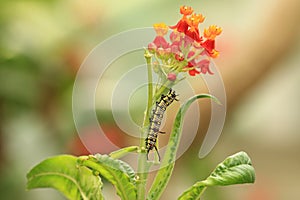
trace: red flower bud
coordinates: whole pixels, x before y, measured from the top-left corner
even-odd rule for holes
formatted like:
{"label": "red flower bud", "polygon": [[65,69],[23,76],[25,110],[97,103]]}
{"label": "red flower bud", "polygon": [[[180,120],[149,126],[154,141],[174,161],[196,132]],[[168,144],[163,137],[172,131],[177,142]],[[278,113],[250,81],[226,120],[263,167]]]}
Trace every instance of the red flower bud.
{"label": "red flower bud", "polygon": [[177,76],[176,75],[176,74],[171,72],[172,73],[169,73],[167,78],[169,79],[167,80],[174,81],[175,81]]}

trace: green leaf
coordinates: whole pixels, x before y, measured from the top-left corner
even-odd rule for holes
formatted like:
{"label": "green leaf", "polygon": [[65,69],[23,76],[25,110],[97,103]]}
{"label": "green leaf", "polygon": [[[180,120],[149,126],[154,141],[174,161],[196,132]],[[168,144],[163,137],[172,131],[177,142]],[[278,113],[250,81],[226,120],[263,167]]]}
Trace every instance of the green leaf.
{"label": "green leaf", "polygon": [[200,199],[201,196],[206,189],[207,188],[203,182],[198,182],[184,192],[178,199],[179,200],[196,200]]}
{"label": "green leaf", "polygon": [[170,136],[169,140],[164,157],[162,161],[161,167],[162,167],[157,173],[149,192],[147,198],[149,200],[155,200],[159,199],[162,193],[166,187],[171,176],[175,164],[176,154],[179,144],[180,138],[182,133],[182,129],[184,116],[187,110],[192,103],[196,100],[202,98],[210,98],[216,102],[219,103],[219,102],[214,96],[207,94],[200,94],[193,97],[192,97],[186,102],[182,105],[176,116]]}
{"label": "green leaf", "polygon": [[237,184],[250,183],[254,183],[255,179],[255,171],[253,167],[250,159],[248,155],[244,152],[239,152],[227,158],[221,163],[220,163],[207,179],[205,180],[205,184],[208,186],[223,186]]}
{"label": "green leaf", "polygon": [[255,179],[255,171],[253,167],[250,159],[248,155],[244,152],[240,152],[226,158],[223,162],[221,162],[206,180],[198,182],[184,192],[177,200],[192,200],[199,199],[201,195],[208,186],[225,186],[237,184],[254,183]]}
{"label": "green leaf", "polygon": [[103,155],[97,154],[94,156],[85,157],[81,157],[81,164],[96,171],[103,177],[113,184],[115,186],[117,193],[121,198],[123,200],[135,200],[137,197],[137,192],[135,183],[135,173],[133,169],[126,163],[120,160],[114,159],[108,156],[109,155]]}
{"label": "green leaf", "polygon": [[91,170],[85,167],[77,165],[78,158],[72,156],[66,155],[60,155],[50,158],[46,159],[34,167],[27,175],[28,182],[27,183],[27,189],[42,188],[47,188],[47,187],[56,189],[65,195],[68,199],[73,200],[102,200],[103,198],[101,191],[102,183],[100,177],[95,175]]}

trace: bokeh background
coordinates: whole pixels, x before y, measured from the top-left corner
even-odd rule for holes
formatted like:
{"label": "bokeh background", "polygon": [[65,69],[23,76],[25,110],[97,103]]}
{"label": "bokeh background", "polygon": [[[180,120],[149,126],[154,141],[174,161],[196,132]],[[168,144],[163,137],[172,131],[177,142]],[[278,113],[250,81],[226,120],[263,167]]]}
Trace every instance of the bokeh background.
{"label": "bokeh background", "polygon": [[[200,145],[199,139],[203,138],[209,120],[209,110],[202,104],[200,128],[198,138],[183,157],[178,160],[171,182],[162,199],[174,199],[186,188],[198,180],[206,177],[213,168],[227,156],[241,150],[246,151],[251,157],[257,173],[256,184],[208,189],[204,199],[236,200],[275,200],[298,199],[300,195],[299,188],[300,170],[300,106],[299,102],[300,94],[300,58],[300,0],[294,0],[226,0],[222,1],[212,0],[192,0],[186,1],[162,0],[145,1],[135,0],[119,1],[81,0],[49,1],[33,0],[23,1],[19,0],[11,1],[1,0],[0,5],[0,145],[0,187],[1,199],[45,200],[64,199],[56,190],[44,189],[26,191],[26,174],[30,168],[47,157],[64,153],[78,155],[89,154],[78,138],[72,116],[72,91],[76,73],[84,59],[95,46],[110,36],[132,28],[148,27],[157,22],[163,22],[174,25],[180,17],[179,6],[183,4],[193,6],[196,12],[200,12],[207,17],[203,27],[216,24],[222,27],[224,31],[217,41],[217,48],[222,52],[216,62],[223,76],[228,99],[228,110],[224,130],[217,145],[208,156],[200,160],[197,156]],[[108,130],[112,130],[111,139],[120,146],[125,145],[120,139],[122,135],[111,119],[111,113],[104,107],[99,117],[105,123]],[[112,186],[106,186],[105,191],[108,200],[116,198]],[[110,82],[111,77],[107,75],[105,81]],[[103,149],[103,154],[110,149]],[[99,141],[99,145],[106,146]]]}

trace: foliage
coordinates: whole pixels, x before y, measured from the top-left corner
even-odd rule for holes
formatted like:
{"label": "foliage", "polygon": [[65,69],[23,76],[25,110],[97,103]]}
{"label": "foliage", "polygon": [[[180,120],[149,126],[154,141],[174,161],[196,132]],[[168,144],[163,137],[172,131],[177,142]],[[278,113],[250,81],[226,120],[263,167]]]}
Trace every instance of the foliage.
{"label": "foliage", "polygon": [[[85,199],[100,200],[104,198],[102,192],[102,178],[114,185],[117,195],[123,200],[159,200],[168,183],[175,165],[176,155],[182,134],[183,119],[190,105],[198,99],[208,98],[220,104],[217,98],[209,94],[199,94],[192,97],[182,104],[176,115],[168,144],[159,169],[149,191],[146,193],[146,184],[150,166],[160,163],[147,160],[147,156],[150,150],[157,149],[157,137],[160,132],[159,128],[165,109],[175,100],[177,95],[171,88],[186,78],[186,75],[194,76],[198,74],[214,75],[210,68],[211,59],[218,57],[219,53],[215,48],[215,38],[222,33],[222,29],[214,25],[204,29],[202,36],[199,32],[198,25],[204,21],[205,17],[201,14],[195,14],[191,7],[181,6],[179,11],[183,16],[175,26],[168,26],[163,23],[153,25],[157,35],[149,45],[144,54],[147,64],[148,80],[148,100],[143,123],[141,129],[140,145],[127,147],[105,155],[100,154],[76,157],[68,155],[61,155],[46,159],[34,167],[27,175],[27,189],[48,187],[56,189],[65,195],[68,199],[77,200]],[[221,163],[216,168],[206,179],[196,183],[185,191],[179,196],[178,200],[199,199],[207,187],[214,186],[225,186],[237,184],[253,183],[255,179],[255,173],[249,157],[245,152],[239,152],[227,158]],[[136,172],[125,162],[119,159],[131,152],[137,152],[138,168]],[[152,72],[157,73],[158,77],[157,83],[153,86]],[[169,27],[173,30],[169,36],[170,42],[165,39]],[[168,95],[164,95],[169,90]]]}
{"label": "foliage", "polygon": [[[50,187],[58,190],[62,193],[69,199],[76,200],[84,199],[99,200],[104,199],[101,192],[102,186],[101,178],[104,178],[114,185],[118,194],[121,199],[128,199],[132,200],[137,199],[136,176],[131,167],[121,160],[112,158],[107,155],[97,154],[93,156],[85,156],[77,157],[66,155],[61,155],[46,159],[37,165],[28,173],[27,177],[28,181],[27,186],[28,189]],[[245,152],[239,152],[227,158],[221,163],[216,168],[205,180],[197,182],[193,186],[182,193],[178,200],[199,199],[207,187],[216,186],[225,186],[237,184],[254,183],[255,179],[255,173],[249,157]],[[161,169],[157,178],[159,181],[154,181],[147,199],[159,199],[160,194],[162,193],[171,174],[170,170],[174,168],[174,163],[170,163],[167,167]],[[157,188],[161,188],[159,191]]]}
{"label": "foliage", "polygon": [[[47,159],[38,164],[28,173],[27,177],[28,181],[27,186],[28,189],[47,187],[55,188],[61,192],[69,199],[104,199],[101,193],[102,183],[101,179],[104,178],[114,185],[117,193],[121,199],[126,199],[131,200],[138,199],[137,192],[137,188],[138,176],[127,163],[111,156],[97,154],[88,156],[75,157],[67,155],[62,155]],[[193,199],[199,199],[207,187],[214,186],[224,186],[236,184],[253,183],[255,179],[255,173],[250,160],[247,154],[242,151],[229,157],[219,164],[207,179],[196,183],[190,188],[185,191],[179,198],[180,200]],[[206,97],[215,99],[212,95],[200,94],[189,99],[186,103],[182,105],[176,116],[169,143],[163,160],[161,164],[162,168],[158,172],[146,199],[152,200],[159,199],[167,184],[171,176],[175,163],[175,157],[178,145],[180,140],[182,124],[184,115],[189,105],[197,99]],[[136,150],[135,146],[122,149],[115,153],[113,151],[110,155],[116,155],[120,154],[125,155],[128,150]],[[139,152],[145,154],[145,152]]]}

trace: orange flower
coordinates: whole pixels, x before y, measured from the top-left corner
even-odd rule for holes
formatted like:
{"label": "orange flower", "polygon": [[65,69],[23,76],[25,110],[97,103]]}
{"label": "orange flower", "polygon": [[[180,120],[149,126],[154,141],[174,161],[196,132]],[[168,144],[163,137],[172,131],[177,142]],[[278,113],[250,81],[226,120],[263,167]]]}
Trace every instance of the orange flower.
{"label": "orange flower", "polygon": [[184,15],[184,16],[191,15],[193,12],[193,8],[188,6],[180,6],[180,13]]}
{"label": "orange flower", "polygon": [[193,9],[191,7],[185,6],[181,6],[180,9],[180,13],[183,15],[180,21],[178,21],[178,23],[174,26],[170,26],[171,29],[175,29],[180,32],[186,33],[186,30],[187,32],[189,26],[187,22],[187,16],[191,15],[193,13]]}
{"label": "orange flower", "polygon": [[214,58],[218,57],[219,53],[216,49],[215,51],[215,40],[216,36],[220,35],[222,31],[223,30],[219,27],[215,25],[211,25],[209,28],[205,29],[204,30],[204,36],[206,39],[207,40],[200,45],[204,48],[210,57]]}
{"label": "orange flower", "polygon": [[199,42],[203,39],[199,36],[199,31],[198,27],[199,23],[202,23],[204,21],[205,17],[201,14],[192,14],[192,16],[191,17],[187,19],[187,24],[188,24],[190,28],[186,31],[186,35],[188,36],[194,40],[198,42]]}
{"label": "orange flower", "polygon": [[210,54],[211,57],[213,58],[217,58],[219,55],[220,54],[219,51],[218,51],[214,49],[213,49],[211,53]]}
{"label": "orange flower", "polygon": [[196,27],[198,28],[199,23],[202,23],[205,19],[205,17],[201,14],[194,14],[196,13],[192,14],[190,18],[188,20],[188,24],[192,27]]}
{"label": "orange flower", "polygon": [[205,29],[204,30],[204,37],[210,40],[215,40],[216,36],[220,35],[222,33],[222,29],[219,27],[215,25],[211,25],[209,28]]}
{"label": "orange flower", "polygon": [[201,44],[201,45],[205,50],[205,51],[210,57],[214,58],[218,57],[219,53],[216,49],[215,51],[215,40],[212,40],[208,39]]}
{"label": "orange flower", "polygon": [[158,23],[153,25],[155,31],[158,36],[163,36],[167,34],[168,32],[168,26],[166,24],[162,23]]}

